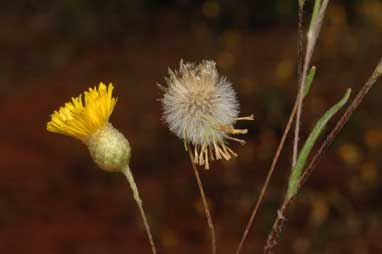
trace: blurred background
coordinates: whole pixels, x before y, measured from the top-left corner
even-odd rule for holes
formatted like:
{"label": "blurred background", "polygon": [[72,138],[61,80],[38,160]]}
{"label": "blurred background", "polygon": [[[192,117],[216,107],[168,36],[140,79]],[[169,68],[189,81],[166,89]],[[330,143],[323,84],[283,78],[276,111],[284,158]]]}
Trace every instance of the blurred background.
{"label": "blurred background", "polygon": [[[201,171],[216,226],[219,254],[233,253],[259,193],[293,104],[296,92],[296,34],[297,0],[258,1],[124,0],[97,1],[84,0],[41,1],[16,0],[2,3],[0,11],[0,117],[0,253],[27,253],[93,253],[150,253],[149,245],[134,201],[127,183],[122,175],[103,172],[93,163],[85,146],[71,138],[46,132],[46,124],[51,113],[71,98],[100,82],[113,82],[119,100],[111,119],[112,123],[127,136],[133,148],[132,166],[160,253],[210,253],[210,245],[206,223],[191,166],[181,141],[171,134],[161,120],[160,92],[155,83],[163,84],[168,68],[177,69],[181,58],[187,61],[215,60],[220,72],[233,83],[241,103],[242,115],[255,114],[256,121],[240,123],[239,127],[249,129],[246,146],[231,145],[240,156],[234,160],[214,163],[210,171]],[[381,87],[380,81],[371,91],[319,165],[290,211],[288,223],[281,238],[278,253],[382,253],[382,195],[381,150],[382,146]],[[382,36],[382,2],[378,0],[333,0],[330,4],[313,61],[318,70],[314,84],[304,106],[302,138],[306,137],[316,120],[350,88],[356,93],[369,76],[381,56]],[[285,191],[291,162],[291,137],[289,139],[264,201],[242,253],[262,253],[262,249]],[[308,22],[313,0],[307,0],[305,15]]]}

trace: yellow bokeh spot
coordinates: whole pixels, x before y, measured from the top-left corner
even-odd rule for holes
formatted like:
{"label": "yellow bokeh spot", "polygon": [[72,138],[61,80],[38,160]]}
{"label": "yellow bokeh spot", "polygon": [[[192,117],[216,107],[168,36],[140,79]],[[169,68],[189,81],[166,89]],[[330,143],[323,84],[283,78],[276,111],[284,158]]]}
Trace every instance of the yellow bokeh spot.
{"label": "yellow bokeh spot", "polygon": [[375,163],[371,162],[367,162],[362,165],[360,175],[361,173],[361,178],[367,185],[371,185],[372,186],[376,184],[378,180],[377,177],[377,169]]}
{"label": "yellow bokeh spot", "polygon": [[358,163],[360,159],[360,155],[358,147],[353,144],[344,144],[338,149],[338,153],[342,160],[345,162],[350,165],[354,165]]}
{"label": "yellow bokeh spot", "polygon": [[170,229],[166,228],[164,228],[163,230],[162,228],[161,234],[160,236],[162,241],[161,241],[164,247],[165,246],[167,248],[176,248],[179,243],[178,237],[176,233]]}
{"label": "yellow bokeh spot", "polygon": [[371,148],[375,148],[380,145],[382,144],[382,129],[371,129],[366,131],[364,138],[365,143]]}
{"label": "yellow bokeh spot", "polygon": [[336,47],[339,40],[343,40],[342,35],[343,29],[347,27],[348,22],[347,21],[346,11],[344,6],[337,4],[333,4],[330,9],[328,7],[326,25],[322,32],[322,36],[320,38],[324,47],[328,53],[334,54],[338,47]]}
{"label": "yellow bokeh spot", "polygon": [[202,7],[202,12],[204,16],[211,18],[217,17],[219,15],[220,11],[220,7],[217,1],[208,1],[204,3]]}
{"label": "yellow bokeh spot", "polygon": [[311,206],[312,204],[311,216],[310,218],[312,223],[315,225],[320,225],[324,223],[327,219],[329,215],[330,207],[330,206],[327,200],[321,197],[315,197],[312,201]]}
{"label": "yellow bokeh spot", "polygon": [[217,62],[222,69],[226,71],[229,71],[233,66],[235,62],[235,58],[233,54],[229,51],[222,51],[217,57]]}
{"label": "yellow bokeh spot", "polygon": [[276,66],[275,75],[276,78],[278,82],[278,84],[281,84],[280,81],[284,81],[292,77],[294,73],[294,68],[295,68],[294,64],[291,60],[287,59],[283,59],[285,60],[280,61],[278,65]]}
{"label": "yellow bokeh spot", "polygon": [[224,32],[222,37],[224,45],[224,47],[231,50],[235,50],[241,47],[241,36],[239,32],[235,30],[228,30]]}
{"label": "yellow bokeh spot", "polygon": [[[203,214],[204,212],[204,208],[205,210],[203,202],[201,199],[198,199],[194,201],[193,206],[195,210],[198,214]],[[214,207],[212,202],[208,197],[207,199],[207,203],[210,210],[213,211],[214,209]]]}
{"label": "yellow bokeh spot", "polygon": [[382,14],[381,16],[382,10],[382,3],[379,1],[365,1],[361,3],[360,3],[358,7],[358,11],[359,11],[361,17],[365,17],[368,21],[378,29],[382,29]]}

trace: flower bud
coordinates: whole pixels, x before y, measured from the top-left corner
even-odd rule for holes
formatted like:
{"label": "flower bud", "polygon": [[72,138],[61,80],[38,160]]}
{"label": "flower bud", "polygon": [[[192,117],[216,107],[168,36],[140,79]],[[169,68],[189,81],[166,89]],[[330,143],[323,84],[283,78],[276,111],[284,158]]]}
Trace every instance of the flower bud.
{"label": "flower bud", "polygon": [[103,127],[98,129],[95,133],[90,136],[86,143],[90,152],[90,154],[93,159],[100,168],[106,171],[115,172],[121,171],[124,167],[128,166],[130,161],[131,155],[131,149],[130,145],[128,141],[123,134],[116,129],[109,123],[106,123]]}

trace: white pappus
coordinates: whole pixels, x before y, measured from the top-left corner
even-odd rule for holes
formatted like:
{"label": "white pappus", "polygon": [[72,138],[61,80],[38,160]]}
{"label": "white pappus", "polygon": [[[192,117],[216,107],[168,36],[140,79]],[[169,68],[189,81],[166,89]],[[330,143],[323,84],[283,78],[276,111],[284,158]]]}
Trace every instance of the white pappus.
{"label": "white pappus", "polygon": [[230,82],[224,77],[219,75],[214,61],[203,61],[199,64],[187,63],[181,61],[179,71],[173,71],[169,69],[169,77],[165,79],[167,87],[160,86],[164,92],[163,98],[161,100],[163,108],[163,118],[170,130],[174,134],[184,141],[186,150],[192,149],[190,155],[192,155],[193,162],[204,167],[209,170],[209,161],[223,158],[227,160],[238,155],[226,145],[228,139],[236,141],[245,144],[244,140],[238,139],[230,136],[236,134],[243,134],[248,133],[246,129],[236,129],[232,126],[239,120],[253,120],[253,115],[246,117],[238,117],[239,113],[239,103],[235,92]]}

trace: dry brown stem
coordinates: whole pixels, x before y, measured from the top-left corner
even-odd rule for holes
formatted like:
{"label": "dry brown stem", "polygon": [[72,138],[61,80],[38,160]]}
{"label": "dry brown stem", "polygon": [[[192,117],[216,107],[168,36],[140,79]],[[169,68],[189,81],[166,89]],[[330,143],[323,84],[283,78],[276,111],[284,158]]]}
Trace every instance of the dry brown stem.
{"label": "dry brown stem", "polygon": [[239,244],[236,250],[236,254],[239,254],[243,247],[245,241],[247,237],[257,213],[265,195],[268,186],[277,164],[279,158],[283,147],[292,124],[294,116],[295,116],[297,108],[297,101],[296,101],[293,108],[292,112],[289,118],[283,134],[277,149],[274,157],[269,171],[268,172],[267,176],[260,193],[259,198],[258,198],[255,206],[252,212],[249,220],[246,226],[246,227]]}
{"label": "dry brown stem", "polygon": [[211,248],[212,254],[216,254],[216,236],[213,222],[211,214],[208,205],[207,199],[204,190],[202,182],[197,168],[195,162],[194,164],[194,159],[192,153],[189,148],[189,154],[191,161],[192,166],[196,179],[198,187],[203,204],[205,214],[210,232],[211,240]]}

